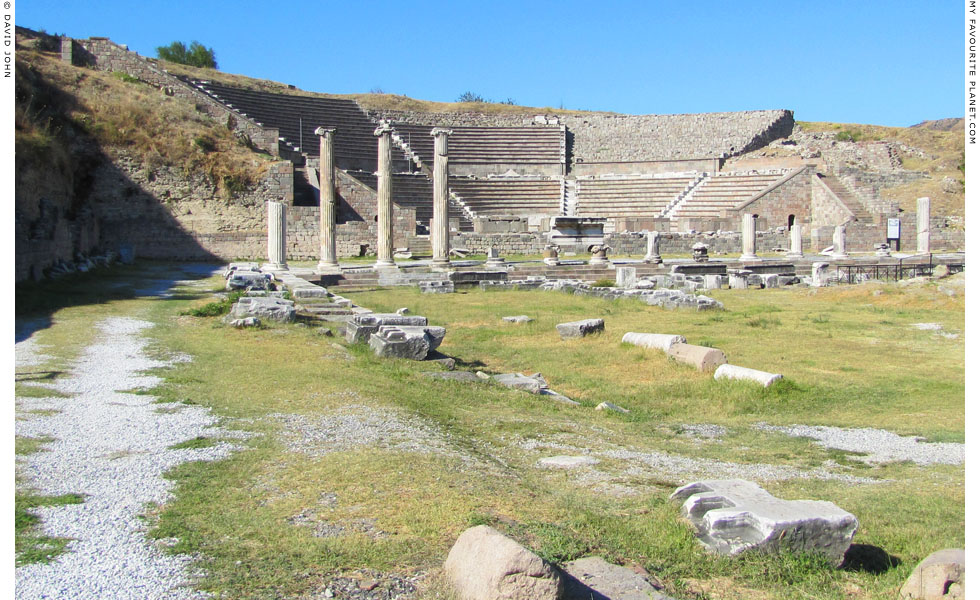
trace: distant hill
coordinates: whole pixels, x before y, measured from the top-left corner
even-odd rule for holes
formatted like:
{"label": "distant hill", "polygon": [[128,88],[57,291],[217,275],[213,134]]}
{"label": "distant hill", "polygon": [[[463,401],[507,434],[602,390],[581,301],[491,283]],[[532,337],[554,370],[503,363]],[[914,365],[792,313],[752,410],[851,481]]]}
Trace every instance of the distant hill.
{"label": "distant hill", "polygon": [[932,120],[927,120],[912,126],[914,128],[921,128],[940,131],[953,131],[962,129],[964,125],[964,118],[944,118],[946,119]]}

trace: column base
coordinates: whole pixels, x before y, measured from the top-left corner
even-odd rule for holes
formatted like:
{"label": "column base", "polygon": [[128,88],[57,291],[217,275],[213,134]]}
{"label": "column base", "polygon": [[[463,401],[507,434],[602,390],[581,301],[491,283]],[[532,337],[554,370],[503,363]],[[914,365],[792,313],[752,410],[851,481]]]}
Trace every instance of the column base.
{"label": "column base", "polygon": [[385,260],[379,259],[373,266],[374,269],[399,269],[392,259]]}
{"label": "column base", "polygon": [[799,259],[803,258],[804,255],[801,253],[788,253],[784,256],[789,259]]}
{"label": "column base", "polygon": [[757,261],[761,260],[760,257],[754,254],[744,254],[739,257],[739,262]]}
{"label": "column base", "polygon": [[643,260],[644,263],[651,264],[662,264],[663,260],[661,256],[657,255],[658,256],[645,257]]}
{"label": "column base", "polygon": [[831,254],[830,258],[834,260],[845,260],[850,258],[849,254],[844,253],[842,254]]}
{"label": "column base", "polygon": [[260,268],[264,270],[281,271],[289,271],[288,267],[286,263],[264,263]]}
{"label": "column base", "polygon": [[450,270],[452,267],[451,261],[447,258],[435,258],[430,262],[431,270]]}
{"label": "column base", "polygon": [[485,263],[485,267],[492,268],[503,268],[505,265],[504,259],[488,259]]}
{"label": "column base", "polygon": [[333,262],[321,262],[317,264],[316,270],[317,274],[339,274],[342,272],[339,263]]}

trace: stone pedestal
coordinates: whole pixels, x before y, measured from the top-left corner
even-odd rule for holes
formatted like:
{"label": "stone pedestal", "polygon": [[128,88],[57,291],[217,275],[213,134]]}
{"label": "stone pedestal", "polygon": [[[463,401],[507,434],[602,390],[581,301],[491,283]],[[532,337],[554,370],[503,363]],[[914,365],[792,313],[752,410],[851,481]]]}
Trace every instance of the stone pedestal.
{"label": "stone pedestal", "polygon": [[729,285],[730,289],[748,289],[748,277],[751,273],[747,271],[729,271],[728,276]]}
{"label": "stone pedestal", "polygon": [[802,229],[800,225],[794,224],[790,229],[791,246],[790,251],[785,257],[795,259],[803,257],[802,246]]}
{"label": "stone pedestal", "polygon": [[610,263],[606,253],[612,248],[604,244],[597,244],[595,245],[589,246],[588,250],[592,253],[592,258],[590,259],[588,264],[593,265],[609,265]]}
{"label": "stone pedestal", "polygon": [[925,197],[917,199],[917,254],[925,254],[931,252],[930,217],[930,198]]}
{"label": "stone pedestal", "polygon": [[492,246],[487,250],[487,256],[486,267],[493,268],[501,268],[505,265],[504,261],[500,255],[499,251],[496,247]]}
{"label": "stone pedestal", "polygon": [[838,260],[847,259],[849,256],[846,247],[846,225],[839,225],[835,227],[833,242],[833,252],[831,257]]}
{"label": "stone pedestal", "polygon": [[663,262],[660,252],[660,235],[658,231],[647,232],[647,252],[642,262],[654,264],[662,264]]}
{"label": "stone pedestal", "polygon": [[267,227],[268,245],[268,262],[265,266],[271,269],[284,270],[288,268],[286,264],[286,207],[284,203],[269,201],[268,206],[268,223]]}
{"label": "stone pedestal", "polygon": [[433,199],[433,219],[430,234],[433,255],[432,264],[434,268],[450,268],[449,251],[449,237],[450,233],[448,213],[449,209],[448,162],[448,136],[453,132],[449,129],[436,127],[430,133],[434,138]]}
{"label": "stone pedestal", "polygon": [[376,269],[387,268],[396,268],[393,258],[393,222],[391,150],[391,141],[392,129],[389,123],[382,121],[374,133],[378,138],[378,160],[377,183],[378,210],[377,223],[378,243]]}
{"label": "stone pedestal", "polygon": [[318,274],[333,274],[340,273],[340,268],[336,254],[335,230],[336,220],[336,205],[333,142],[333,137],[336,129],[320,127],[315,132],[320,138],[320,172],[319,177],[320,199],[320,260],[317,267]]}
{"label": "stone pedestal", "polygon": [[742,221],[742,254],[738,260],[745,261],[760,260],[756,253],[756,220],[754,216],[750,214],[744,214]]}

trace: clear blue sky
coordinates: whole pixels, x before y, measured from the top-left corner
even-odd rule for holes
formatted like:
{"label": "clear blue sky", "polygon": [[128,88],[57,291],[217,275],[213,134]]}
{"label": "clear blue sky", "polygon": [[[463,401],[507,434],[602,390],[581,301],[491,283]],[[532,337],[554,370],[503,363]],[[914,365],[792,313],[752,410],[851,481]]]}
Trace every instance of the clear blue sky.
{"label": "clear blue sky", "polygon": [[155,56],[155,48],[172,42],[197,40],[215,49],[220,70],[288,83],[310,91],[356,94],[376,89],[427,100],[452,101],[468,90],[493,100],[514,99],[518,104],[645,114],[689,113],[784,108],[794,110],[797,120],[908,126],[926,119],[964,116],[964,4],[959,0],[690,2],[565,0],[558,2],[483,1],[390,1],[240,2],[23,0],[15,5],[17,25],[75,37],[106,36],[146,56]]}

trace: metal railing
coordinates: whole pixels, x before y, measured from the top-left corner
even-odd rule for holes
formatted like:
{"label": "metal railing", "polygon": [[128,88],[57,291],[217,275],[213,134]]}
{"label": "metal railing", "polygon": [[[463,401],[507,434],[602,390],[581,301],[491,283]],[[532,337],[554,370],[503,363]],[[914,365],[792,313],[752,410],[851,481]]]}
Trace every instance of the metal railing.
{"label": "metal railing", "polygon": [[909,260],[916,260],[921,262],[907,262],[905,258],[899,260],[898,264],[836,265],[836,276],[831,276],[828,282],[832,284],[839,284],[862,283],[868,281],[898,281],[903,279],[926,276],[931,276],[938,265],[945,265],[951,274],[962,272],[965,268],[965,263],[936,263],[932,254],[928,254],[928,262],[922,262],[922,256],[908,257]]}

